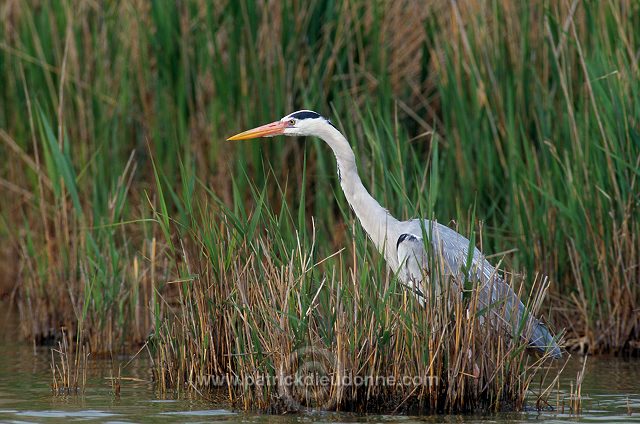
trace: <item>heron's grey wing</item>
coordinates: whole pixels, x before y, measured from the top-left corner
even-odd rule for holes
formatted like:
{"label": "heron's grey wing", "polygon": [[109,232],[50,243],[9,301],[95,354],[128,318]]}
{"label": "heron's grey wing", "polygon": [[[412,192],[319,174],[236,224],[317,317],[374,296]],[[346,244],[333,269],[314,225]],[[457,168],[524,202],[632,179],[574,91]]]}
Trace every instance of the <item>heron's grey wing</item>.
{"label": "heron's grey wing", "polygon": [[[533,347],[544,352],[548,351],[553,358],[560,358],[562,354],[554,338],[545,325],[528,310],[511,287],[497,273],[483,257],[484,262],[476,271],[476,276],[481,283],[481,288],[479,296],[480,307],[489,309],[493,321],[503,323],[508,329],[516,331]],[[491,270],[486,269],[488,264]]]}
{"label": "heron's grey wing", "polygon": [[399,279],[418,299],[423,306],[425,299],[425,278],[427,270],[426,254],[422,237],[409,233],[404,233],[398,238],[396,246],[398,258],[398,262],[400,265]]}
{"label": "heron's grey wing", "polygon": [[[509,330],[515,329],[519,330],[524,320],[524,325],[520,334],[534,347],[543,351],[550,351],[554,358],[561,358],[561,352],[554,338],[545,326],[528,311],[510,285],[506,283],[478,249],[470,245],[469,240],[448,227],[436,223],[433,227],[432,245],[444,266],[444,274],[455,276],[454,280],[461,281],[470,280],[479,283],[479,309],[489,313],[488,317],[492,323],[501,325]],[[473,249],[471,266],[467,267],[469,247]]]}

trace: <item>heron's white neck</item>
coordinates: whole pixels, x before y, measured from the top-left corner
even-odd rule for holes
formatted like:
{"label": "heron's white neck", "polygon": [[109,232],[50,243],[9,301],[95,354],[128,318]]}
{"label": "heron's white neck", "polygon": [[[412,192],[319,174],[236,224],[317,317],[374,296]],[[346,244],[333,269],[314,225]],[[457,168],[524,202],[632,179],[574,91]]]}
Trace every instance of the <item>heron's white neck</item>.
{"label": "heron's white neck", "polygon": [[398,221],[371,196],[364,186],[358,174],[354,153],[345,137],[335,128],[328,123],[317,128],[317,135],[331,147],[336,157],[341,186],[347,200],[360,222],[362,226],[380,252],[384,254],[391,267],[395,270],[396,255],[389,248],[395,248],[394,229]]}

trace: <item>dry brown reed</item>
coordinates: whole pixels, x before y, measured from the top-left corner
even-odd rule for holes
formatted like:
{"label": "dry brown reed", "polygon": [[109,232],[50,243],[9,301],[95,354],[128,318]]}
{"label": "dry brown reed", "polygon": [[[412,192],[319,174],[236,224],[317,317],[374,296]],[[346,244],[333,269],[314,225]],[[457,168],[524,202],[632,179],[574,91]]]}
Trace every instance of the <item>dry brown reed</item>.
{"label": "dry brown reed", "polygon": [[87,363],[89,356],[89,352],[86,346],[72,350],[68,339],[69,335],[63,328],[62,335],[62,340],[58,342],[58,348],[51,348],[51,361],[50,366],[52,374],[52,381],[51,388],[54,395],[58,396],[75,395],[84,393],[86,382]]}
{"label": "dry brown reed", "polygon": [[[563,398],[562,403],[558,409],[561,413],[565,414],[565,407],[568,407],[571,415],[578,417],[581,415],[584,405],[584,400],[589,399],[588,396],[584,396],[582,390],[582,384],[584,380],[587,360],[587,356],[582,357],[582,368],[577,372],[575,381],[570,381],[570,387],[567,399]],[[566,403],[568,399],[568,406]]]}
{"label": "dry brown reed", "polygon": [[[341,410],[367,412],[447,412],[519,410],[523,408],[534,375],[550,366],[545,357],[531,356],[523,339],[510,337],[505,329],[482,324],[481,314],[475,312],[478,300],[476,286],[463,298],[454,290],[446,290],[442,296],[430,298],[424,308],[382,269],[372,272],[367,264],[346,268],[341,265],[347,255],[341,251],[329,258],[315,259],[313,239],[308,249],[298,240],[297,246],[276,257],[281,242],[263,233],[251,239],[240,238],[223,222],[217,223],[223,235],[218,241],[227,258],[212,262],[209,247],[195,243],[183,244],[184,269],[198,277],[183,282],[179,304],[174,311],[167,314],[154,345],[154,377],[163,390],[224,390],[233,404],[242,409],[276,412],[318,410]],[[533,405],[546,405],[559,371],[547,370]],[[546,291],[536,288],[529,304],[535,313],[539,310]]]}

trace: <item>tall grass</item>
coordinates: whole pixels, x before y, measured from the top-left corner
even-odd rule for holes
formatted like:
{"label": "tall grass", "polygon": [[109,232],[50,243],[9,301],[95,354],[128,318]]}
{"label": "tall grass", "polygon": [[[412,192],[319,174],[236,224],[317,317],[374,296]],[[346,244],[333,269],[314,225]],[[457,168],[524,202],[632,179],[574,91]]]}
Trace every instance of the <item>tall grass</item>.
{"label": "tall grass", "polygon": [[[327,270],[327,286],[380,281],[385,267],[356,224],[340,192],[330,151],[316,139],[227,145],[225,136],[300,108],[312,108],[332,118],[353,143],[367,188],[399,218],[432,215],[468,234],[479,224],[470,219],[472,209],[482,226],[484,252],[504,257],[503,266],[532,280],[537,273],[551,277],[551,299],[543,309],[558,329],[566,326],[569,346],[594,352],[636,350],[640,339],[638,181],[640,158],[638,58],[640,6],[634,1],[581,3],[419,2],[405,4],[337,1],[215,2],[116,2],[100,5],[72,0],[60,2],[6,2],[1,5],[0,64],[0,172],[0,235],[20,258],[16,270],[24,336],[44,340],[61,326],[76,330],[93,352],[119,349],[144,342],[151,330],[157,337],[179,337],[164,318],[176,307],[186,309],[194,281],[217,281],[228,268],[215,266],[223,257],[227,266],[262,251],[266,257],[292,258],[290,248],[315,225],[314,263],[346,247],[334,269]],[[292,222],[266,233],[261,213]],[[218,320],[206,320],[201,331],[220,337]],[[250,234],[268,246],[237,249]],[[212,358],[202,360],[202,369],[225,369]],[[224,218],[209,219],[205,211],[224,207]],[[309,254],[312,241],[302,237],[300,253]],[[190,257],[210,250],[210,264]],[[187,339],[174,339],[186,351]],[[233,232],[245,228],[241,239]]]}
{"label": "tall grass", "polygon": [[[280,412],[324,409],[369,412],[442,412],[520,410],[527,399],[532,405],[545,406],[558,373],[541,370],[549,364],[526,353],[527,343],[519,337],[512,338],[500,328],[482,324],[482,312],[476,313],[479,292],[473,285],[465,299],[451,288],[464,285],[464,280],[445,285],[442,295],[428,295],[425,306],[419,304],[367,249],[356,248],[368,244],[360,231],[347,252],[344,248],[326,257],[318,254],[316,228],[297,227],[298,217],[292,215],[284,195],[277,205],[264,200],[264,191],[255,191],[256,207],[247,220],[238,220],[213,197],[211,208],[193,211],[194,221],[172,223],[170,234],[178,234],[181,241],[180,270],[183,297],[167,314],[153,341],[155,379],[163,390],[207,390],[223,388],[236,407]],[[530,307],[537,314],[546,290],[536,287]],[[540,390],[530,392],[532,380],[540,370]],[[247,213],[240,204],[236,213]]]}

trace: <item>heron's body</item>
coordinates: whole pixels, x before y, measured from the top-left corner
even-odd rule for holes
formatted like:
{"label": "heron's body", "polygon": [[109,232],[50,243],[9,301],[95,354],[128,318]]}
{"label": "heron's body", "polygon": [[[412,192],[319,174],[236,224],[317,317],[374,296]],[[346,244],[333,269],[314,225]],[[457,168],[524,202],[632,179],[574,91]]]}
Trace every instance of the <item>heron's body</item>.
{"label": "heron's body", "polygon": [[[373,198],[363,185],[358,173],[354,153],[346,139],[327,119],[312,111],[298,111],[286,116],[279,121],[233,136],[230,140],[279,135],[310,135],[319,137],[329,145],[335,155],[340,183],[346,198],[365,231],[399,280],[420,299],[428,290],[429,261],[425,246],[432,246],[433,257],[440,267],[438,272],[449,281],[464,281],[466,276],[479,283],[479,308],[491,307],[493,318],[505,324],[505,328],[517,328],[524,324],[523,335],[534,348],[549,352],[554,359],[562,356],[560,350],[551,334],[536,318],[528,314],[525,307],[509,285],[505,283],[478,249],[474,247],[469,274],[465,276],[463,270],[468,261],[469,240],[448,227],[433,221],[416,219],[405,221],[397,220]],[[492,307],[498,304],[505,305],[504,315],[500,313],[502,307]],[[440,279],[435,279],[430,284],[441,284]]]}

